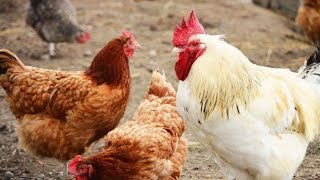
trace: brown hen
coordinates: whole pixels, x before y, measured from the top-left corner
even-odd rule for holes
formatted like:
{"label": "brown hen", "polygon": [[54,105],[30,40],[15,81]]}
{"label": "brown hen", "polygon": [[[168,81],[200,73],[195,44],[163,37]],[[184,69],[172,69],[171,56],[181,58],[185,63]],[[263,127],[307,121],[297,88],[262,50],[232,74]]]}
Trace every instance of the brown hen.
{"label": "brown hen", "polygon": [[80,155],[75,157],[69,164],[69,173],[73,175],[78,180],[85,180],[89,179],[100,180],[105,180],[149,179],[179,179],[181,171],[186,159],[187,151],[187,140],[181,136],[185,129],[185,124],[179,115],[176,106],[176,95],[175,91],[169,82],[167,82],[164,76],[157,72],[153,72],[152,78],[148,93],[145,96],[145,100],[139,106],[134,116],[132,121],[127,122],[109,133],[106,138],[107,144],[105,150],[91,157],[82,158]]}
{"label": "brown hen", "polygon": [[43,157],[52,157],[64,161],[70,159],[76,155],[84,153],[86,147],[101,138],[117,126],[126,109],[130,90],[131,81],[130,77],[128,57],[132,56],[137,45],[134,37],[129,31],[124,31],[121,36],[109,42],[94,58],[89,68],[85,71],[73,72],[49,70],[26,66],[20,61],[16,55],[9,51],[4,49],[0,49],[0,83],[7,93],[7,100],[13,113],[18,118],[18,125],[17,130],[20,145],[31,154]]}
{"label": "brown hen", "polygon": [[320,0],[304,0],[300,7],[299,8],[298,13],[296,19],[297,24],[301,27],[304,32],[304,33],[315,45],[319,45],[320,39]]}

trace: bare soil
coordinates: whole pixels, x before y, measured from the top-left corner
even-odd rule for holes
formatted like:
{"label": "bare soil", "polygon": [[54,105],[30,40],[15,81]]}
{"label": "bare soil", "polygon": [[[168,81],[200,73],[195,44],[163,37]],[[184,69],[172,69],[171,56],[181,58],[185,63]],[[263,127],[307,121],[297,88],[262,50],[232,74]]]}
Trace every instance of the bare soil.
{"label": "bare soil", "polygon": [[[42,60],[38,58],[47,51],[47,44],[42,42],[33,30],[24,24],[26,0],[20,0],[21,7],[5,14],[0,14],[0,47],[9,49],[15,52],[25,64],[45,68],[67,70],[81,70],[88,66],[95,54],[106,42],[119,35],[123,29],[128,29],[134,33],[142,48],[130,62],[131,72],[133,79],[130,102],[125,115],[122,120],[123,123],[132,116],[137,106],[142,100],[149,82],[152,69],[159,67],[165,70],[167,77],[176,88],[177,82],[173,68],[177,56],[171,53],[172,47],[171,43],[172,35],[175,24],[180,22],[182,16],[187,16],[193,8],[209,34],[226,34],[228,42],[239,48],[254,62],[260,65],[288,68],[295,70],[302,64],[304,60],[314,49],[302,35],[296,33],[292,30],[293,22],[278,14],[254,5],[248,0],[218,0],[214,1],[206,0],[180,0],[174,1],[162,0],[156,1],[128,0],[72,0],[76,7],[80,23],[91,32],[92,40],[85,45],[58,43],[58,57],[50,60]],[[10,111],[4,98],[6,93],[0,88],[0,179],[62,179],[65,170],[64,165],[52,159],[39,159],[29,155],[17,147],[17,137],[15,133],[15,118]],[[183,172],[182,179],[224,179],[221,171],[205,148],[200,145],[187,130],[186,135],[190,142],[188,160]],[[294,179],[320,179],[320,155],[311,154],[306,156],[305,160],[298,170]],[[91,153],[97,152],[102,147],[103,141],[94,145]]]}

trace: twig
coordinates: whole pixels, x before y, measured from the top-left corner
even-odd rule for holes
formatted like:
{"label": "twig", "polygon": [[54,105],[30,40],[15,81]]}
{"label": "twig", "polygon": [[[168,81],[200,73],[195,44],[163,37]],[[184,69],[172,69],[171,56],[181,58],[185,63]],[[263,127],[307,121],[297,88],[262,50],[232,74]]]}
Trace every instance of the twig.
{"label": "twig", "polygon": [[140,73],[139,72],[131,74],[131,78],[134,78],[132,79],[139,77],[140,75]]}
{"label": "twig", "polygon": [[269,49],[267,53],[267,56],[265,61],[268,63],[269,63],[271,55],[272,55],[273,50],[271,49]]}

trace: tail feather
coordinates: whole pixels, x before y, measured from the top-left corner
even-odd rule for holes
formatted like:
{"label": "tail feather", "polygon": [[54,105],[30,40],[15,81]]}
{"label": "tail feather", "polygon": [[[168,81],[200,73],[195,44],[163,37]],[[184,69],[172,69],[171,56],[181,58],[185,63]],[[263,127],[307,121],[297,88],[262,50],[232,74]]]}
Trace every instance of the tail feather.
{"label": "tail feather", "polygon": [[151,94],[160,97],[171,96],[175,97],[176,93],[174,89],[170,83],[170,82],[167,81],[163,71],[161,74],[160,71],[161,70],[154,70],[152,74],[150,86],[149,84],[149,90],[147,94]]}
{"label": "tail feather", "polygon": [[316,63],[320,63],[320,46],[317,47],[317,48],[312,54],[306,61],[307,61],[306,64],[306,66],[308,66],[315,63],[318,64]]}
{"label": "tail feather", "polygon": [[317,83],[320,83],[320,46],[317,47],[317,48],[312,54],[306,61],[304,66],[302,66],[298,72],[299,76],[303,79],[310,80],[308,81],[313,81]]}
{"label": "tail feather", "polygon": [[25,66],[14,53],[6,49],[0,49],[0,74],[5,74],[9,68],[13,67],[14,66],[20,66],[21,68],[25,68]]}

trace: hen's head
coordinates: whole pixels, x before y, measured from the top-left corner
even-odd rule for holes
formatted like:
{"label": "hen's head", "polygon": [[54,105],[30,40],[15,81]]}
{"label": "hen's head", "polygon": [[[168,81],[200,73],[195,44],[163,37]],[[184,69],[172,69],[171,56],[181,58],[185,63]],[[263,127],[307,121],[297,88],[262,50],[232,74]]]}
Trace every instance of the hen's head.
{"label": "hen's head", "polygon": [[75,38],[78,43],[83,44],[89,41],[91,37],[90,38],[90,33],[86,31],[79,31],[76,35],[76,37]]}
{"label": "hen's head", "polygon": [[135,49],[140,47],[140,46],[137,42],[133,34],[130,32],[126,30],[125,29],[120,37],[120,39],[121,39],[125,41],[125,43],[123,47],[124,51],[127,56],[127,57],[131,58],[134,55]]}
{"label": "hen's head", "polygon": [[177,60],[175,67],[176,74],[179,80],[185,80],[187,77],[192,65],[198,57],[202,55],[206,49],[205,45],[201,42],[199,38],[195,38],[196,35],[205,33],[203,26],[200,24],[194,12],[195,11],[191,11],[189,19],[187,23],[183,17],[181,26],[180,28],[177,24],[174,34],[173,39],[174,51],[179,52],[178,62]]}
{"label": "hen's head", "polygon": [[78,155],[74,157],[69,164],[68,171],[68,173],[74,177],[75,177],[76,180],[87,180],[91,178],[94,170],[93,171],[93,167],[89,164],[84,163],[80,155]]}

